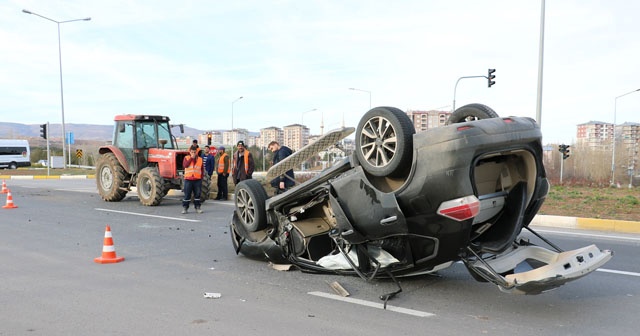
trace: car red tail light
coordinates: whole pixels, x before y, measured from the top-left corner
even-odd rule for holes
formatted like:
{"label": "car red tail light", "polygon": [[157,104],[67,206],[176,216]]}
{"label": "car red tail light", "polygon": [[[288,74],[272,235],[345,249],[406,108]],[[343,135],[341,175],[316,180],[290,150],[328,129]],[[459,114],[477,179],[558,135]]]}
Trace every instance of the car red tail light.
{"label": "car red tail light", "polygon": [[478,214],[480,207],[480,203],[478,199],[473,195],[472,195],[444,202],[438,207],[437,213],[445,217],[453,219],[457,221],[461,221],[469,219],[474,217]]}

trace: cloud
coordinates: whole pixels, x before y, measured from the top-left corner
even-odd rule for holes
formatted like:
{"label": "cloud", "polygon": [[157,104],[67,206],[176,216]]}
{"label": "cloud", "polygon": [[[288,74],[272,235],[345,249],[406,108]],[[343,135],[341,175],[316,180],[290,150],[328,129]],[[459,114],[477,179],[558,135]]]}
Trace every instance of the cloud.
{"label": "cloud", "polygon": [[[269,126],[282,126],[301,121],[303,112],[317,109],[303,118],[315,134],[324,115],[324,125],[356,125],[361,115],[369,108],[369,94],[347,89],[353,87],[371,92],[372,105],[396,106],[402,109],[451,109],[456,88],[456,107],[473,102],[486,103],[502,115],[535,116],[537,90],[540,2],[482,1],[431,2],[427,1],[404,1],[391,4],[386,1],[349,2],[337,1],[241,1],[213,4],[209,1],[183,1],[179,7],[170,1],[59,1],[53,2],[11,1],[0,4],[0,37],[8,47],[0,55],[0,117],[5,121],[41,123],[44,116],[54,123],[60,110],[56,24],[21,12],[22,7],[61,20],[89,16],[93,20],[63,24],[61,33],[66,122],[110,124],[115,113],[168,114],[175,120],[206,129],[230,128],[232,102],[241,95],[246,98],[234,104],[234,124],[254,130]],[[546,3],[546,10],[542,129],[546,140],[569,142],[575,137],[575,125],[592,120],[612,121],[614,97],[638,87],[638,70],[633,65],[640,55],[640,47],[633,43],[638,28],[633,15],[640,5],[619,1],[568,1]],[[619,121],[632,121],[640,104],[640,94],[619,99]],[[488,68],[496,68],[496,85],[489,89],[484,78],[463,79],[454,87],[459,77],[485,75]]]}

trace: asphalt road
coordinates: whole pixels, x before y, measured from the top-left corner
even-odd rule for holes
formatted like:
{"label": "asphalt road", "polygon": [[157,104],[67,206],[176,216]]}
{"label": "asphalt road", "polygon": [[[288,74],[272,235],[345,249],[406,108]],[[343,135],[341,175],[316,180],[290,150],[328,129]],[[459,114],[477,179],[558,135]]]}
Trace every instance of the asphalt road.
{"label": "asphalt road", "polygon": [[[584,278],[542,295],[524,296],[502,293],[495,286],[474,281],[458,263],[436,275],[401,279],[403,292],[389,302],[389,309],[383,310],[378,296],[395,290],[395,284],[385,280],[366,282],[356,277],[308,274],[297,271],[275,271],[267,263],[236,256],[231,246],[227,224],[233,208],[232,202],[207,201],[203,206],[204,213],[181,215],[179,197],[167,197],[159,207],[142,207],[133,193],[120,203],[105,203],[97,195],[94,180],[11,180],[9,184],[16,209],[0,209],[0,335],[256,335],[390,335],[560,335],[635,335],[640,324],[637,315],[640,310],[640,235],[558,230],[546,227],[539,230],[563,248],[572,249],[593,243],[616,252],[614,258],[600,270]],[[110,225],[117,255],[126,257],[124,262],[104,265],[94,263],[94,258],[101,255],[105,226]],[[350,292],[352,301],[340,300],[327,285],[335,280]],[[221,294],[217,299],[203,298],[205,292]]]}

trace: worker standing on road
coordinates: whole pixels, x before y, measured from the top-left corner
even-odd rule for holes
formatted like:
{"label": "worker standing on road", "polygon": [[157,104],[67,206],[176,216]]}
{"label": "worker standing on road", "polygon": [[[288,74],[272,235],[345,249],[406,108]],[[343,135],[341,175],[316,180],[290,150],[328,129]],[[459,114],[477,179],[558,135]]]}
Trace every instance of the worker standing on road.
{"label": "worker standing on road", "polygon": [[[291,187],[295,185],[294,178],[294,173],[293,169],[291,169],[287,171],[286,170],[285,174],[279,176],[270,181],[271,186],[275,188],[275,193],[276,195],[284,192]],[[281,146],[277,141],[273,141],[268,145],[268,149],[273,152],[273,165],[275,165],[279,162],[283,160],[292,154],[292,150],[286,146]]]}
{"label": "worker standing on road", "polygon": [[215,200],[227,200],[228,196],[228,187],[227,183],[230,170],[230,161],[229,157],[225,151],[225,147],[221,145],[218,149],[219,156],[217,162],[217,184],[218,192]]}
{"label": "worker standing on road", "polygon": [[252,155],[250,151],[246,150],[245,145],[243,141],[238,141],[237,146],[237,150],[233,157],[233,174],[234,184],[238,184],[239,182],[247,179],[251,179],[255,168],[254,160]]}
{"label": "worker standing on road", "polygon": [[210,178],[212,176],[215,166],[216,162],[215,161],[215,154],[211,152],[210,147],[209,145],[206,145],[204,151],[204,156],[203,158],[205,169]]}
{"label": "worker standing on road", "polygon": [[183,207],[182,214],[186,214],[188,210],[192,195],[194,199],[194,206],[197,213],[202,213],[201,207],[202,179],[204,172],[203,158],[198,155],[198,148],[195,146],[191,146],[189,150],[190,154],[183,159],[184,175],[184,197],[182,203]]}

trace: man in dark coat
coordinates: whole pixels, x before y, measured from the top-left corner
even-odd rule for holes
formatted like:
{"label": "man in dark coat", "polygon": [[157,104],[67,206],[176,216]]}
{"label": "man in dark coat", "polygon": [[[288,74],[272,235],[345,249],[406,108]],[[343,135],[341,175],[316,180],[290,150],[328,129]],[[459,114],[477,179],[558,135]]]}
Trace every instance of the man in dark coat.
{"label": "man in dark coat", "polygon": [[232,175],[234,182],[234,184],[238,184],[239,182],[247,179],[251,179],[255,168],[254,160],[251,152],[246,149],[243,141],[238,141],[237,146],[237,150],[233,157],[233,168]]}
{"label": "man in dark coat", "polygon": [[[284,175],[281,175],[275,178],[270,182],[272,187],[276,189],[275,193],[277,194],[285,192],[286,190],[295,185],[293,169],[287,170]],[[273,152],[273,165],[275,165],[279,162],[283,160],[292,154],[292,150],[286,146],[282,146],[276,141],[272,141],[268,146],[269,150]]]}

